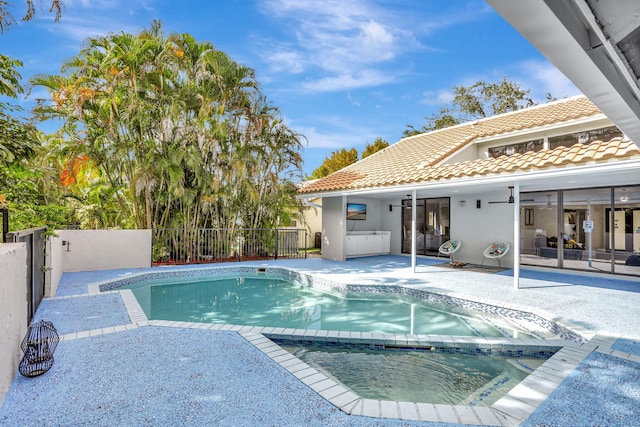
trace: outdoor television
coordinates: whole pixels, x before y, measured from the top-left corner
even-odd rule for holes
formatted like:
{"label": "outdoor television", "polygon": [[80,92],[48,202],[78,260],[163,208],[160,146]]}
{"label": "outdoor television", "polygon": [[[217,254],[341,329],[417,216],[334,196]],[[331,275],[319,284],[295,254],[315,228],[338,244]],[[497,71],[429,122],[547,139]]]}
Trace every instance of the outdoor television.
{"label": "outdoor television", "polygon": [[347,203],[346,220],[366,220],[366,215],[367,205],[365,204]]}

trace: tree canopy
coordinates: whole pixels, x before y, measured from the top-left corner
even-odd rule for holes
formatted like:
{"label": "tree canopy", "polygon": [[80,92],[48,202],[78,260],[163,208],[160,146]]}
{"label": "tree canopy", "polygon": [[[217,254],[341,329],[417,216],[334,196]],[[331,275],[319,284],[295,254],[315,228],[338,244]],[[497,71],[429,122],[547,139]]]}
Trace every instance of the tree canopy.
{"label": "tree canopy", "polygon": [[319,167],[315,169],[309,177],[309,179],[319,179],[328,175],[358,161],[358,153],[356,149],[352,148],[348,150],[343,148],[343,149],[333,151],[329,156],[325,158],[323,162]]}
{"label": "tree canopy", "polygon": [[32,80],[32,85],[49,88],[51,101],[40,101],[35,113],[42,119],[57,118],[64,123],[58,137],[49,142],[49,151],[56,154],[63,169],[60,178],[71,196],[81,202],[83,227],[168,228],[198,228],[271,227],[287,221],[299,211],[293,182],[301,178],[301,158],[299,154],[304,138],[290,129],[282,122],[278,109],[270,104],[262,93],[253,70],[236,62],[209,42],[197,42],[190,34],[163,34],[160,22],[153,22],[150,28],[137,34],[122,33],[87,39],[81,52],[62,66],[61,75],[41,75]]}
{"label": "tree canopy", "polygon": [[[55,172],[52,179],[51,169],[40,161],[43,150],[41,146],[42,135],[28,119],[20,116],[22,108],[9,102],[0,102],[0,207],[8,206],[12,212],[10,224],[11,230],[43,225],[55,227],[69,222],[69,211],[59,201],[60,188],[56,185]],[[10,98],[16,98],[24,91],[20,83],[20,75],[18,70],[22,65],[21,61],[0,54],[0,94]]]}
{"label": "tree canopy", "polygon": [[[491,82],[479,81],[470,86],[452,86],[454,97],[450,106],[442,107],[438,113],[425,118],[426,122],[421,128],[417,129],[412,125],[408,125],[401,135],[405,137],[444,128],[469,121],[517,110],[535,105],[534,101],[530,96],[530,90],[522,88],[520,84],[510,81],[505,78],[498,82]],[[548,93],[547,97],[552,98]]]}
{"label": "tree canopy", "polygon": [[367,144],[364,149],[362,153],[361,158],[363,159],[379,151],[380,151],[389,146],[388,142],[379,137],[371,144]]}

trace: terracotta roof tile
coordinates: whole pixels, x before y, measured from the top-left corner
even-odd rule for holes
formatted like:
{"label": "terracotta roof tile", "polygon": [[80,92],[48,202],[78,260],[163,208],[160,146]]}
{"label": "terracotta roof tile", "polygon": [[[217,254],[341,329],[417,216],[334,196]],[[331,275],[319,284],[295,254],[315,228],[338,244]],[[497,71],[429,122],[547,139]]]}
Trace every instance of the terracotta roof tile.
{"label": "terracotta roof tile", "polygon": [[379,187],[390,187],[405,184],[428,182],[447,179],[518,172],[604,161],[613,158],[623,159],[640,157],[640,150],[633,142],[619,138],[606,142],[596,141],[586,145],[577,144],[570,147],[561,146],[554,149],[507,156],[442,165],[442,161],[479,138],[483,138],[602,114],[586,97],[577,97],[530,108],[403,139],[381,151],[341,170],[300,188],[299,193],[304,194]]}

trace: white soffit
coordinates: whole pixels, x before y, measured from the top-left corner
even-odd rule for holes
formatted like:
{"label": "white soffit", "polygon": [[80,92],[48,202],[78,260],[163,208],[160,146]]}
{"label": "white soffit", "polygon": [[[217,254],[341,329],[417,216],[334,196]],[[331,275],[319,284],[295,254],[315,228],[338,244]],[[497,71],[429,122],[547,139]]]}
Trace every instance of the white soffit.
{"label": "white soffit", "polygon": [[640,146],[640,0],[486,0],[490,5],[565,75],[636,144]]}

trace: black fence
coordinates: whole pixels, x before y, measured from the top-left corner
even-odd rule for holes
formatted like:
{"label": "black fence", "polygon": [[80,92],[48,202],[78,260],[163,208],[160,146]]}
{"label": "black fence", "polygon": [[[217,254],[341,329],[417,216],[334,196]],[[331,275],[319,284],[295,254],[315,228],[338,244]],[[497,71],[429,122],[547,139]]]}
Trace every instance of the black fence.
{"label": "black fence", "polygon": [[2,242],[7,242],[7,235],[9,231],[9,212],[8,208],[0,208],[0,220],[2,223]]}
{"label": "black fence", "polygon": [[306,250],[308,234],[306,229],[153,229],[152,259],[153,265],[172,264],[188,264],[287,258],[307,258]]}
{"label": "black fence", "polygon": [[7,233],[5,236],[5,242],[11,242],[15,243],[22,242],[26,243],[27,255],[27,281],[26,285],[27,289],[28,313],[28,323],[30,323],[45,293],[45,263],[46,227],[39,227],[30,229]]}

